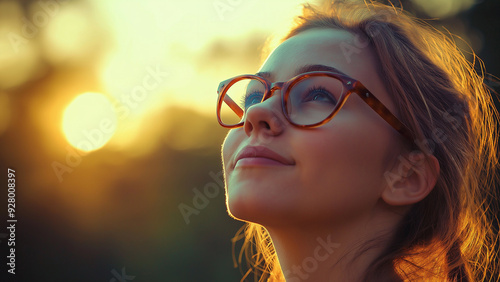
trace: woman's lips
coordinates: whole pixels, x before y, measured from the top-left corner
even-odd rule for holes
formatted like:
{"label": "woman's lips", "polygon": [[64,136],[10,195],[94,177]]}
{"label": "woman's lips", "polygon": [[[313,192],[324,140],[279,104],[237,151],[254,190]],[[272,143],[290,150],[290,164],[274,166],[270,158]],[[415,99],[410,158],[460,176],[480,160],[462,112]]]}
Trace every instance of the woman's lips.
{"label": "woman's lips", "polygon": [[295,164],[295,162],[286,158],[275,152],[265,147],[261,146],[247,146],[241,150],[235,159],[235,167],[248,166],[290,166]]}
{"label": "woman's lips", "polygon": [[284,166],[286,165],[282,163],[272,159],[259,157],[251,157],[247,158],[244,158],[237,161],[235,167],[246,166]]}

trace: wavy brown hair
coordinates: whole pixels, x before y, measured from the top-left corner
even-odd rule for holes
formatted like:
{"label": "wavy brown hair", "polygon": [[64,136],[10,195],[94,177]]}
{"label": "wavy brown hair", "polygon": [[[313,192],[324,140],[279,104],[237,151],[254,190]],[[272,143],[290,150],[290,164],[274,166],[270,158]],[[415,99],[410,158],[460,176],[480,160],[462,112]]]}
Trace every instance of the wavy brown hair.
{"label": "wavy brown hair", "polygon": [[[364,274],[364,281],[495,281],[499,278],[497,254],[498,242],[498,200],[495,186],[498,182],[498,157],[497,136],[498,113],[494,106],[490,90],[484,83],[484,66],[472,51],[473,62],[468,61],[457,47],[452,36],[448,36],[395,7],[376,3],[357,4],[336,1],[327,7],[317,8],[310,5],[304,6],[303,15],[297,18],[297,24],[282,41],[312,28],[329,28],[350,31],[357,39],[344,46],[346,58],[355,55],[362,48],[372,48],[378,59],[380,75],[389,94],[397,106],[398,117],[415,133],[415,143],[421,151],[431,153],[439,160],[440,174],[433,190],[425,199],[413,205],[395,229],[389,246],[373,261]],[[237,259],[240,263],[245,256],[249,269],[244,278],[252,276],[255,281],[275,281],[284,280],[271,240],[265,228],[257,224],[249,223],[244,230],[240,230],[233,240],[244,239],[242,249]]]}

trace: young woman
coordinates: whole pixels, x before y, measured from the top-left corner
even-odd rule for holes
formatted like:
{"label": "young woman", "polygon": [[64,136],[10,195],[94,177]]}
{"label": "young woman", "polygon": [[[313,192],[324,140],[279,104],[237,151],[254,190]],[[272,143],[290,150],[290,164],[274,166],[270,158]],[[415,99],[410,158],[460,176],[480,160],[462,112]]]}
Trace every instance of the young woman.
{"label": "young woman", "polygon": [[246,230],[234,238],[246,237],[239,260],[245,255],[250,268],[243,279],[253,274],[255,280],[290,281],[469,281],[496,280],[495,245],[498,235],[492,226],[495,213],[495,170],[497,163],[496,123],[499,118],[483,80],[449,38],[393,7],[376,4],[357,4],[335,3],[326,9],[319,10],[307,5],[298,24],[269,56],[257,74],[238,76],[220,83],[217,116],[221,125],[230,128],[222,149],[228,212],[236,219],[248,222]]}

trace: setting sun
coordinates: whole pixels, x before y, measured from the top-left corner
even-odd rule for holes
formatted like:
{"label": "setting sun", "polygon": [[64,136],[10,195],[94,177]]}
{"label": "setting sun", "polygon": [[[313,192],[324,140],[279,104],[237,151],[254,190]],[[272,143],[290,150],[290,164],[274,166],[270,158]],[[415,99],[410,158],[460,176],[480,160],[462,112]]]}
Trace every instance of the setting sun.
{"label": "setting sun", "polygon": [[100,148],[108,142],[115,132],[117,125],[117,116],[113,107],[109,99],[101,93],[91,93],[87,92],[76,97],[66,108],[63,115],[62,128],[64,134],[69,143],[74,147],[83,151],[92,151]]}

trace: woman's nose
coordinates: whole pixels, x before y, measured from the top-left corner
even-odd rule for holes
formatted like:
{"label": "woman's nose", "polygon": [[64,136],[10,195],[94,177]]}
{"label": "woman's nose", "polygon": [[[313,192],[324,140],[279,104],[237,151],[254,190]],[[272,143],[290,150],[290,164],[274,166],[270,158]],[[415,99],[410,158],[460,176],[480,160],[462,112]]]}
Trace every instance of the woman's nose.
{"label": "woman's nose", "polygon": [[244,128],[247,135],[250,136],[253,134],[263,134],[269,136],[278,136],[283,132],[285,127],[284,118],[281,108],[279,93],[274,93],[271,97],[262,102],[249,107],[246,113],[244,124]]}

